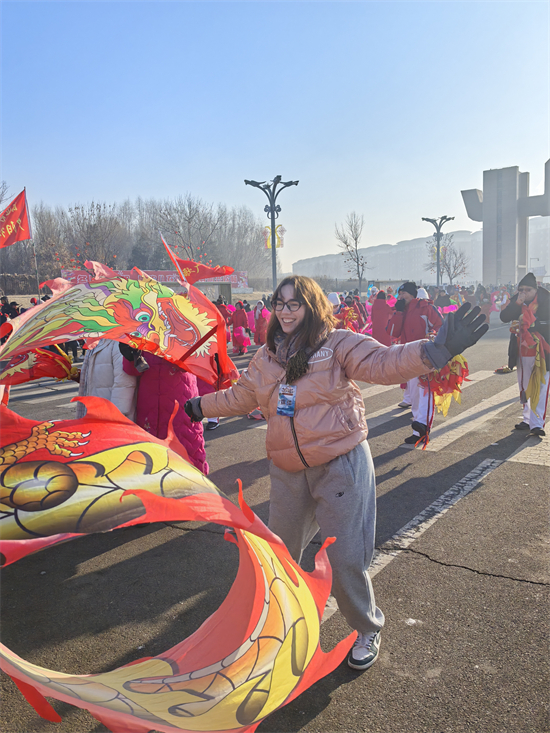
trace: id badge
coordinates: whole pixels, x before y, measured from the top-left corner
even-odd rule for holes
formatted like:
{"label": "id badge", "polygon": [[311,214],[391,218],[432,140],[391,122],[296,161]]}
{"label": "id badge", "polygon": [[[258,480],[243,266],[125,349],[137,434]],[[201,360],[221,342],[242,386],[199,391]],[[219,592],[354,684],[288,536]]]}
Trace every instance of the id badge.
{"label": "id badge", "polygon": [[294,417],[296,396],[296,385],[281,384],[279,388],[277,408],[277,414],[292,417]]}

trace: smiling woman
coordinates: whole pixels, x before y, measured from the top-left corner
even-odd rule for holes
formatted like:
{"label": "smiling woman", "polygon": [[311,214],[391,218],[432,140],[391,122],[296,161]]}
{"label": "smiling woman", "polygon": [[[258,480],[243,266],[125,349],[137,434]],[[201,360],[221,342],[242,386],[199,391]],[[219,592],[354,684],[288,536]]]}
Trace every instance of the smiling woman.
{"label": "smiling woman", "polygon": [[[376,500],[374,469],[368,444],[363,398],[354,380],[384,384],[397,384],[407,379],[433,371],[435,354],[448,361],[456,352],[451,343],[439,346],[422,341],[387,347],[365,335],[345,330],[335,330],[331,304],[317,283],[308,277],[294,276],[283,279],[272,297],[274,309],[269,322],[266,345],[259,350],[237,383],[229,389],[189,401],[185,408],[192,419],[245,414],[258,406],[268,422],[266,444],[270,466],[271,484],[269,528],[282,538],[296,562],[300,561],[304,549],[319,529],[323,540],[334,536],[338,540],[327,549],[333,573],[333,592],[340,610],[352,628],[358,630],[358,639],[347,660],[350,667],[360,670],[369,668],[378,657],[384,615],[376,605],[372,587],[367,571],[374,552]],[[457,325],[455,331],[463,335],[466,345],[472,345],[485,332],[475,320],[473,328]]]}

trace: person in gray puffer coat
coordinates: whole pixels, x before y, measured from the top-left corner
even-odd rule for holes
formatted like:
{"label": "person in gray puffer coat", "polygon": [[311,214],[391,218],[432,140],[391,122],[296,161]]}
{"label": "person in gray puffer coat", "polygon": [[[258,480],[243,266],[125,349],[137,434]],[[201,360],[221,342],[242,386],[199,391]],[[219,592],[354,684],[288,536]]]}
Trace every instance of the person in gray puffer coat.
{"label": "person in gray puffer coat", "polygon": [[[114,404],[124,416],[135,422],[137,395],[137,378],[123,370],[123,357],[120,352],[118,342],[110,339],[101,339],[95,347],[87,350],[79,377],[79,396],[95,396],[105,398]],[[86,411],[84,405],[79,402],[77,406],[77,418],[83,417]]]}

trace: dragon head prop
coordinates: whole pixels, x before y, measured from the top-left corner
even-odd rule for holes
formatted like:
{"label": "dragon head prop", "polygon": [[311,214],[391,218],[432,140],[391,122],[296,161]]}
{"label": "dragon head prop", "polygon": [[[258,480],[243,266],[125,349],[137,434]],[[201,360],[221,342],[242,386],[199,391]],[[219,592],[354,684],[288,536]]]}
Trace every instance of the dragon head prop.
{"label": "dragon head prop", "polygon": [[[210,383],[219,381],[220,373],[226,377],[220,386],[238,374],[226,353],[225,340],[225,328],[217,310],[201,292],[189,285],[187,295],[180,295],[135,267],[126,279],[100,263],[87,262],[86,265],[94,269],[95,278],[89,282],[73,285],[62,278],[43,283],[51,288],[54,294],[50,300],[26,312],[7,325],[12,334],[0,350],[1,362],[35,348],[76,339],[87,339],[91,346],[101,338],[116,340],[153,353],[191,372]],[[218,339],[219,329],[223,327],[223,339]]]}

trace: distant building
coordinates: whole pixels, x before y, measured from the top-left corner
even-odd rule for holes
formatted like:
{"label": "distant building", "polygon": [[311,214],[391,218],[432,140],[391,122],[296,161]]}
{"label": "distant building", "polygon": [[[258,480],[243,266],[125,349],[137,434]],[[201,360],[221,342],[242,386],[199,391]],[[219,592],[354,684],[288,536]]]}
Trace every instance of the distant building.
{"label": "distant building", "polygon": [[[429,232],[425,237],[402,241],[394,245],[386,244],[364,248],[359,250],[367,262],[367,269],[364,276],[365,281],[403,281],[409,279],[414,280],[419,284],[436,284],[436,274],[426,270],[425,266],[429,259],[427,242],[432,238]],[[345,282],[352,277],[344,257],[339,253],[300,260],[293,264],[293,274],[315,277],[325,277],[342,279],[342,288],[345,289]],[[458,279],[460,283],[473,284],[481,280],[482,263],[481,232],[459,231],[451,232],[455,246],[466,254],[469,264],[467,276]]]}
{"label": "distant building", "polygon": [[[402,241],[394,245],[386,244],[359,249],[367,262],[367,269],[364,276],[365,281],[403,281],[407,279],[415,280],[419,284],[435,285],[436,279],[435,273],[423,269],[429,258],[427,244],[432,235],[425,237]],[[550,217],[537,217],[529,220],[528,237],[528,271],[533,271],[540,281],[550,281]],[[464,252],[468,260],[468,273],[457,280],[459,284],[476,285],[479,281],[488,284],[497,284],[495,280],[483,277],[483,231],[458,230],[453,232],[453,242],[460,251]],[[342,289],[346,289],[346,284],[350,279],[349,267],[340,253],[326,255],[299,260],[293,264],[293,274],[314,277],[327,277],[342,280]],[[444,273],[442,283],[448,282]]]}

